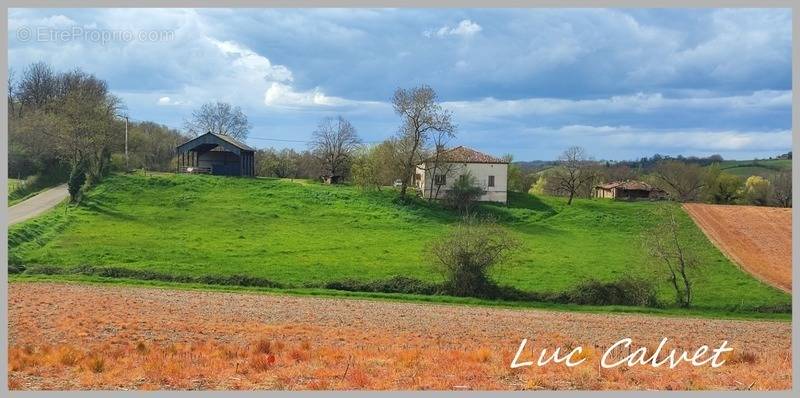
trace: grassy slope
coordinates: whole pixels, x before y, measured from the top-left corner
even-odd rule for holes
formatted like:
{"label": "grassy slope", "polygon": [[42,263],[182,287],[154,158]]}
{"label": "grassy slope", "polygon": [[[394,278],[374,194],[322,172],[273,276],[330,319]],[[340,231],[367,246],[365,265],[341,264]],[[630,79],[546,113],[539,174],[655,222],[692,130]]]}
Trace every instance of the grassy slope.
{"label": "grassy slope", "polygon": [[783,170],[791,170],[791,160],[785,159],[772,159],[774,160],[730,161],[724,161],[720,163],[720,168],[726,172],[742,177],[746,178],[753,175],[763,176],[761,177],[769,178],[777,172]]}
{"label": "grassy slope", "polygon": [[[113,175],[88,195],[81,206],[65,216],[62,207],[39,219],[12,227],[10,233],[11,254],[27,264],[118,266],[189,275],[213,274],[217,275],[248,274],[299,287],[348,278],[366,280],[401,275],[430,280],[439,280],[422,255],[425,242],[444,233],[457,218],[447,211],[422,205],[398,206],[392,201],[393,192],[362,193],[351,187],[334,187],[286,180],[246,179],[186,175],[151,177]],[[488,206],[523,242],[523,249],[495,272],[497,281],[531,291],[562,291],[591,276],[609,281],[627,274],[654,276],[637,238],[643,229],[652,223],[652,203],[629,203],[582,199],[567,207],[561,198],[538,198],[526,195],[515,195],[510,206]],[[789,303],[791,297],[753,279],[728,262],[684,214],[682,221],[694,236],[692,243],[701,255],[703,266],[694,272],[697,308],[713,309],[740,308]],[[663,298],[670,299],[668,287],[662,282]]]}

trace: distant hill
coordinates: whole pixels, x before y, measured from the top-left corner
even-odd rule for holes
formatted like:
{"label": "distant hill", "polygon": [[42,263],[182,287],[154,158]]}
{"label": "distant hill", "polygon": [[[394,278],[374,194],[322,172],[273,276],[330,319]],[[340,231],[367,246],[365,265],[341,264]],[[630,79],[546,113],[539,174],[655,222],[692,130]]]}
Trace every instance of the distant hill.
{"label": "distant hill", "polygon": [[786,170],[791,171],[792,164],[790,159],[771,159],[769,160],[733,160],[723,161],[719,163],[722,170],[728,173],[746,178],[755,175],[760,176],[768,179],[778,172]]}

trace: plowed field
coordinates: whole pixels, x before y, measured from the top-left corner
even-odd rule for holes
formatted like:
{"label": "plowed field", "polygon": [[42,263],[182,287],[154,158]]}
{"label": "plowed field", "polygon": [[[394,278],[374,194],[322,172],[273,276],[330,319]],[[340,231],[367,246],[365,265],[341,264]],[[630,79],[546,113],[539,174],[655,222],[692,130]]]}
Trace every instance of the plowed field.
{"label": "plowed field", "polygon": [[787,292],[791,292],[791,264],[792,210],[784,208],[730,205],[714,205],[693,203],[684,205],[685,209],[714,244],[742,268],[759,279]]}
{"label": "plowed field", "polygon": [[[481,389],[789,389],[791,385],[791,326],[790,322],[713,320],[630,315],[609,315],[360,300],[74,284],[14,282],[9,285],[9,388],[14,389],[432,389],[444,390]],[[724,339],[735,349],[725,357],[727,363],[715,369],[684,364],[674,369],[639,366],[602,369],[597,365],[606,346],[627,336],[652,351],[663,337],[671,339],[668,347],[693,350],[704,344],[715,348]],[[570,369],[560,364],[511,369],[509,365],[523,337],[533,341],[533,349],[522,360],[531,359],[543,348],[569,350],[578,345],[584,346],[587,363]]]}

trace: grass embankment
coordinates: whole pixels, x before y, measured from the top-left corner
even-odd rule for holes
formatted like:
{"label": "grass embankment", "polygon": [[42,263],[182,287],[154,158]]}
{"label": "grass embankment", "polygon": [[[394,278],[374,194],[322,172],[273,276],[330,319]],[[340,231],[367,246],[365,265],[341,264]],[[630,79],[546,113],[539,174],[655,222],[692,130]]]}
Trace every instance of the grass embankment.
{"label": "grass embankment", "polygon": [[[399,276],[435,283],[442,280],[432,269],[424,250],[429,241],[444,234],[459,219],[454,213],[426,203],[396,204],[393,192],[363,192],[348,186],[326,186],[308,182],[270,179],[246,179],[188,175],[138,176],[113,175],[87,194],[80,206],[65,213],[63,206],[41,217],[12,227],[9,236],[10,257],[16,264],[49,266],[53,274],[68,272],[90,278],[116,277],[202,284],[243,284],[255,287],[278,287],[288,289],[315,289],[337,281],[373,282]],[[493,213],[522,243],[522,248],[493,273],[497,283],[529,292],[544,293],[564,292],[591,278],[610,282],[628,275],[650,278],[659,284],[659,296],[665,303],[673,299],[665,279],[654,270],[640,243],[640,233],[656,223],[652,202],[629,203],[600,200],[578,200],[570,207],[560,198],[540,198],[527,195],[512,195],[509,206],[485,205],[482,210]],[[692,272],[696,293],[693,312],[721,313],[754,311],[790,305],[790,296],[753,279],[726,259],[684,213],[680,220],[690,232],[692,246],[699,254],[702,266]],[[75,279],[75,275],[52,275],[48,278]],[[433,300],[448,300],[442,296],[433,296]]]}

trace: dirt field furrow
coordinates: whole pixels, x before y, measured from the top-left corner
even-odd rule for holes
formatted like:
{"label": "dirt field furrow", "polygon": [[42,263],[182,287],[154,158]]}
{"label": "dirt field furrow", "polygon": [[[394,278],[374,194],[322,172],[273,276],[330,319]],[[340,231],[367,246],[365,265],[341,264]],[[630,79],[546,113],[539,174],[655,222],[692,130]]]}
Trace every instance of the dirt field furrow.
{"label": "dirt field furrow", "polygon": [[[790,322],[713,320],[630,315],[593,314],[360,300],[74,284],[38,283],[11,283],[9,294],[9,387],[15,389],[437,389],[441,390],[486,389],[787,389],[791,387],[791,326]],[[598,366],[601,354],[611,344],[627,336],[652,351],[663,337],[670,338],[668,348],[695,350],[702,345],[715,347],[725,339],[735,349],[721,368],[693,367],[685,364],[673,369],[644,366],[602,369]],[[511,369],[509,365],[523,337],[531,341],[530,357],[543,348],[569,350],[581,344],[588,364],[572,368],[556,365]]]}
{"label": "dirt field furrow", "polygon": [[692,203],[683,205],[687,212],[715,245],[742,269],[769,284],[787,292],[791,292],[791,256],[792,252],[791,241],[792,234],[791,227],[792,209],[781,208],[731,205],[715,205]]}

